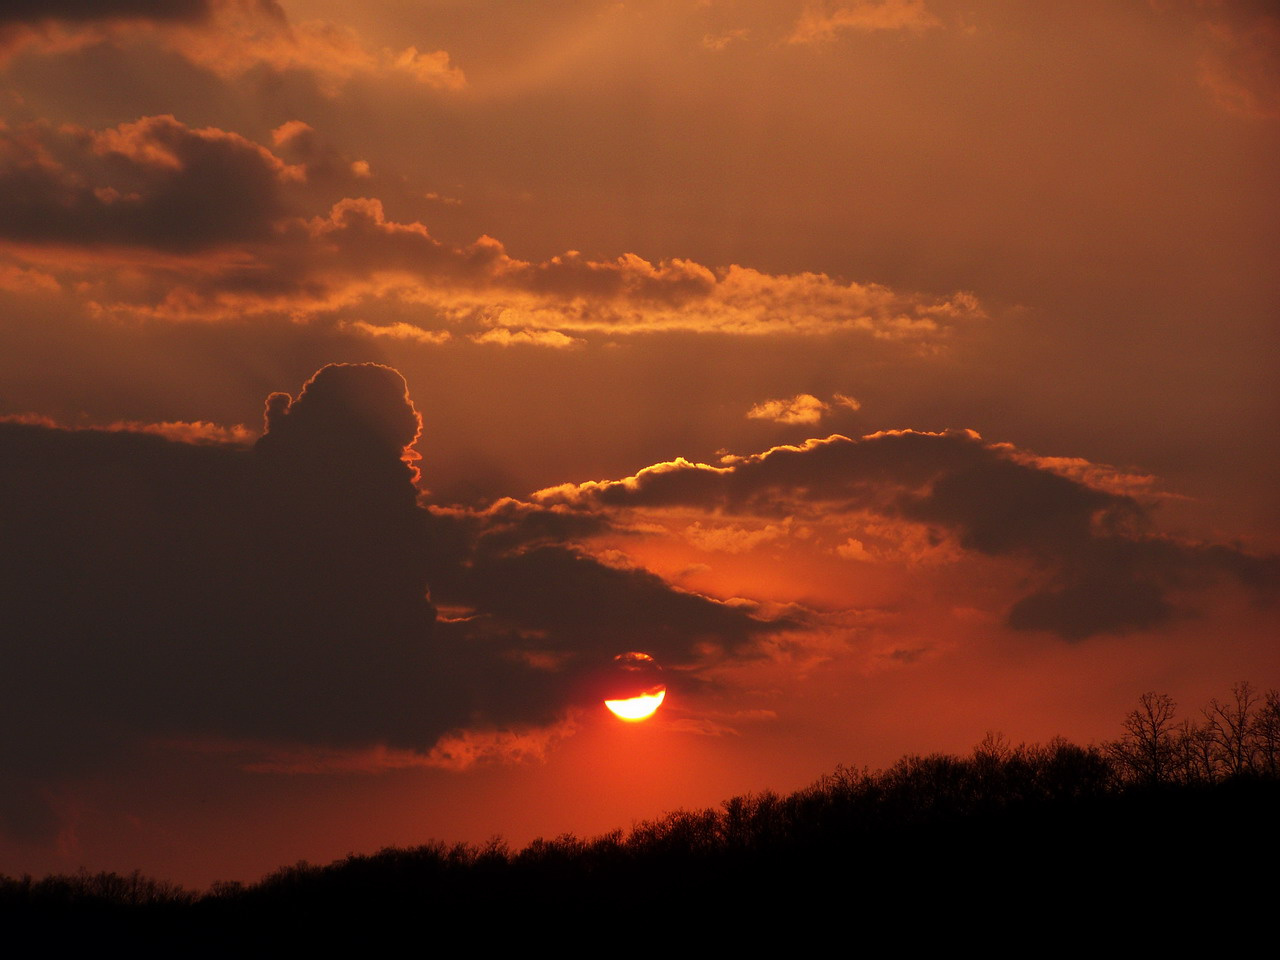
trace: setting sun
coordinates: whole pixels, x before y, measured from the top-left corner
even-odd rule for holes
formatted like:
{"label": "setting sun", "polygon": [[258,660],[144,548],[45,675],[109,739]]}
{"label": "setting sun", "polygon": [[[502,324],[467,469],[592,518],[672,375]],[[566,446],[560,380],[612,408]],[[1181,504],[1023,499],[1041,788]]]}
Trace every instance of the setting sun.
{"label": "setting sun", "polygon": [[605,705],[613,714],[624,721],[633,722],[645,720],[653,716],[665,698],[666,688],[661,688],[654,692],[626,699],[606,700]]}

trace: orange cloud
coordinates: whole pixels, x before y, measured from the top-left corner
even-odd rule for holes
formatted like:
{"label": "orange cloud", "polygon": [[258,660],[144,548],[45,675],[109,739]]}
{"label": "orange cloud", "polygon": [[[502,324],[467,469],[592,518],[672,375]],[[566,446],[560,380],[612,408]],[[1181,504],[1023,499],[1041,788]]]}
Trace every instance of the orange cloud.
{"label": "orange cloud", "polygon": [[826,411],[830,409],[829,405],[809,394],[798,394],[790,398],[769,400],[752,406],[746,417],[753,419],[765,419],[787,424],[813,424],[818,422]]}
{"label": "orange cloud", "polygon": [[860,401],[850,396],[840,393],[835,393],[832,398],[832,404],[843,407],[852,411],[860,410],[862,405]]}
{"label": "orange cloud", "polygon": [[426,765],[455,770],[467,769],[479,763],[492,762],[523,762],[544,760],[551,746],[574,733],[575,725],[570,718],[545,727],[510,730],[475,729],[457,731],[443,736],[425,757]]}
{"label": "orange cloud", "polygon": [[1091,462],[1083,458],[1039,456],[1016,448],[1010,444],[992,444],[993,449],[1001,449],[1013,460],[1065,476],[1092,487],[1124,496],[1139,497],[1146,499],[1157,499],[1176,498],[1174,494],[1157,491],[1158,479],[1155,475],[1123,471],[1111,465]]}
{"label": "orange cloud", "polygon": [[154,423],[135,421],[116,421],[103,428],[109,431],[126,431],[157,434],[171,440],[195,444],[205,444],[210,443],[248,445],[257,438],[258,433],[238,424],[226,426],[204,421],[167,421]]}
{"label": "orange cloud", "polygon": [[49,273],[37,269],[20,267],[6,263],[0,263],[0,289],[16,293],[57,292],[61,287],[57,279]]}
{"label": "orange cloud", "polygon": [[683,530],[683,538],[700,549],[709,552],[740,553],[791,534],[791,523],[789,518],[780,524],[769,524],[756,528],[734,525],[705,525],[699,520]]}
{"label": "orange cloud", "polygon": [[327,217],[284,225],[277,245],[256,248],[254,263],[235,267],[199,288],[176,282],[148,312],[176,318],[214,318],[281,311],[302,317],[377,299],[425,305],[455,323],[509,328],[514,339],[524,339],[520,331],[547,331],[554,335],[542,342],[566,345],[558,338],[577,331],[616,335],[660,331],[711,332],[738,335],[807,334],[852,331],[880,340],[931,350],[945,340],[952,326],[985,316],[974,296],[960,292],[947,299],[900,292],[875,284],[842,283],[822,274],[775,275],[736,265],[715,270],[688,260],[673,259],[655,264],[629,253],[607,261],[590,261],[573,252],[539,263],[513,259],[500,242],[487,236],[462,247],[436,241],[422,224],[387,222],[378,200],[342,200]]}
{"label": "orange cloud", "polygon": [[532,330],[524,328],[514,329],[503,326],[496,326],[480,334],[473,334],[470,339],[474,342],[484,344],[495,344],[501,346],[528,345],[558,348],[566,348],[580,346],[586,341],[568,336],[556,330]]}
{"label": "orange cloud", "polygon": [[716,34],[705,34],[701,41],[701,45],[706,49],[717,53],[727,48],[730,44],[745,40],[749,35],[749,30],[745,28],[737,28]]}
{"label": "orange cloud", "polygon": [[1208,21],[1201,25],[1200,33],[1205,48],[1197,64],[1198,80],[1220,108],[1227,112],[1252,120],[1280,120],[1280,15],[1261,13],[1248,22]]}
{"label": "orange cloud", "polygon": [[382,325],[372,324],[365,321],[344,321],[339,324],[339,329],[348,330],[374,337],[383,337],[429,344],[441,344],[453,339],[447,330],[427,330],[408,323],[400,322]]}
{"label": "orange cloud", "polygon": [[0,422],[23,424],[64,430],[155,434],[172,441],[193,444],[216,444],[245,446],[253,442],[259,435],[240,424],[222,425],[205,421],[170,421],[156,422],[120,420],[104,424],[90,424],[80,423],[72,425],[61,424],[48,416],[32,413],[0,415]]}
{"label": "orange cloud", "polygon": [[447,51],[420,52],[414,45],[399,51],[371,48],[354,30],[328,21],[291,22],[275,0],[179,0],[175,3],[140,5],[122,0],[109,0],[94,6],[71,3],[45,3],[35,13],[0,14],[0,55],[26,48],[54,54],[101,42],[151,42],[223,77],[237,77],[262,66],[280,72],[299,70],[313,74],[322,92],[335,97],[347,81],[360,76],[402,77],[435,89],[456,90],[467,85],[463,72],[451,64]]}
{"label": "orange cloud", "polygon": [[805,9],[788,40],[792,45],[831,41],[843,30],[862,32],[904,30],[919,31],[942,26],[942,22],[928,12],[923,0],[865,0],[828,10],[824,3],[811,4]]}
{"label": "orange cloud", "polygon": [[291,23],[274,3],[268,6],[255,0],[216,0],[211,23],[176,26],[166,32],[161,41],[197,64],[224,76],[239,76],[262,64],[277,71],[304,70],[314,74],[324,92],[335,97],[344,83],[360,75],[401,76],[437,89],[456,90],[467,85],[463,72],[451,65],[449,55],[444,50],[422,53],[413,45],[401,51],[371,49],[354,30],[326,21]]}
{"label": "orange cloud", "polygon": [[483,763],[514,763],[542,761],[557,742],[573,735],[576,725],[567,719],[542,727],[524,727],[517,729],[476,729],[458,730],[444,735],[427,751],[381,745],[352,747],[331,747],[297,744],[271,744],[220,739],[170,740],[166,745],[186,751],[240,755],[242,759],[241,768],[249,772],[294,775],[338,774],[378,774],[397,770],[431,768],[461,771]]}
{"label": "orange cloud", "polygon": [[862,541],[853,538],[849,538],[843,543],[836,547],[836,552],[841,558],[852,560],[870,560],[874,558],[866,549]]}
{"label": "orange cloud", "polygon": [[[350,165],[318,146],[310,126],[294,120],[274,130],[275,147],[301,160],[295,164],[236,134],[214,128],[194,129],[163,115],[98,132],[36,125],[2,133],[0,149],[0,235],[16,258],[85,272],[83,293],[107,313],[168,319],[240,319],[247,315],[277,313],[301,319],[377,300],[426,307],[427,329],[468,328],[479,342],[572,346],[575,333],[624,334],[675,330],[745,335],[853,332],[922,352],[939,349],[953,327],[985,316],[971,293],[937,297],[835,279],[821,273],[771,274],[738,265],[715,269],[681,257],[653,263],[632,253],[595,261],[573,250],[538,263],[515,258],[492,236],[459,245],[436,240],[422,223],[390,220],[378,198],[343,198],[322,217],[289,215],[299,201],[293,189],[311,176],[352,176]],[[151,248],[177,258],[145,266],[127,248]],[[124,274],[100,270],[113,249],[136,269]],[[376,336],[372,326],[352,328]]]}

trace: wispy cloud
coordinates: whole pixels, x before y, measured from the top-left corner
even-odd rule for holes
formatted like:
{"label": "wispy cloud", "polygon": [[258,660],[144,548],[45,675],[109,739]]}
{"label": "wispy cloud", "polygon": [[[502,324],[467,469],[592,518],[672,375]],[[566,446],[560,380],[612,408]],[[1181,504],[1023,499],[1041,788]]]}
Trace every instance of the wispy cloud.
{"label": "wispy cloud", "polygon": [[794,44],[807,44],[832,41],[842,32],[913,31],[921,31],[942,26],[942,22],[926,10],[924,0],[866,0],[830,8],[825,3],[815,3],[806,7],[787,42]]}

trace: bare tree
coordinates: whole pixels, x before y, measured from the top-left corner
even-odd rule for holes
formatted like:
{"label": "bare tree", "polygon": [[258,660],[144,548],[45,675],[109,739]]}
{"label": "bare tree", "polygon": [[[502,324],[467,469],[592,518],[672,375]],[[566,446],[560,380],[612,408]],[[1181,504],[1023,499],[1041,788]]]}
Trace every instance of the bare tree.
{"label": "bare tree", "polygon": [[1266,776],[1273,777],[1280,775],[1280,690],[1272,689],[1265,694],[1262,706],[1253,719],[1251,737],[1255,745],[1258,767]]}
{"label": "bare tree", "polygon": [[1170,695],[1146,692],[1139,699],[1139,706],[1126,717],[1123,723],[1125,734],[1120,740],[1110,746],[1110,753],[1126,770],[1131,778],[1142,782],[1155,784],[1168,781],[1174,773],[1175,759],[1175,729],[1173,720],[1177,705]]}
{"label": "bare tree", "polygon": [[1226,703],[1213,698],[1203,712],[1220,761],[1227,776],[1237,776],[1252,770],[1255,765],[1256,746],[1252,710],[1260,698],[1247,680],[1232,685],[1232,699]]}
{"label": "bare tree", "polygon": [[1185,783],[1212,783],[1219,779],[1221,767],[1215,740],[1209,727],[1190,720],[1185,720],[1178,726],[1175,738],[1175,749],[1177,757],[1177,779]]}

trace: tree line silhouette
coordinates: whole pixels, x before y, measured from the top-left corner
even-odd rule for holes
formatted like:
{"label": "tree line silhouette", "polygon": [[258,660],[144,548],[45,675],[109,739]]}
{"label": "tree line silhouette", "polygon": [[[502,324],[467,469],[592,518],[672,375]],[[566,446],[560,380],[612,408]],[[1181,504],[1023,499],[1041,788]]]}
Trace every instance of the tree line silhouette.
{"label": "tree line silhouette", "polygon": [[[1173,877],[1213,876],[1248,859],[1264,863],[1280,851],[1275,820],[1280,801],[1280,693],[1241,682],[1221,701],[1215,698],[1194,719],[1176,720],[1176,703],[1166,695],[1146,692],[1125,719],[1119,740],[1083,747],[1059,738],[1047,744],[1013,744],[991,733],[968,755],[907,756],[883,771],[842,767],[789,796],[768,792],[735,797],[712,809],[681,810],[594,838],[539,838],[518,851],[498,837],[484,844],[439,842],[358,855],[324,866],[303,862],[278,869],[255,883],[221,882],[200,893],[134,873],[0,878],[0,913],[19,925],[32,924],[56,938],[111,935],[170,943],[180,936],[187,954],[220,954],[246,942],[279,949],[307,941],[363,945],[407,924],[470,923],[490,942],[510,942],[554,922],[560,940],[585,945],[625,938],[626,930],[679,931],[693,943],[795,942],[803,918],[853,912],[872,923],[962,923],[993,904],[1040,922],[1061,922],[1061,913],[1122,901],[1127,909],[1167,910]],[[1230,887],[1230,909],[1246,923],[1274,907],[1275,880],[1261,873],[1256,883]],[[1196,900],[1206,925],[1219,897],[1227,907],[1228,888],[1212,883]],[[1197,920],[1184,918],[1180,936],[1197,932]],[[1071,929],[1083,930],[1093,922],[1075,917]]]}
{"label": "tree line silhouette", "polygon": [[1150,692],[1141,695],[1138,707],[1125,717],[1123,737],[1105,747],[1120,776],[1129,781],[1147,784],[1172,783],[1192,784],[1213,783],[1229,778],[1253,775],[1275,779],[1280,773],[1280,691],[1272,689],[1260,694],[1246,680],[1233,685],[1230,698],[1221,702],[1215,697],[1200,712],[1200,719],[1187,719],[1175,724],[1176,703],[1169,695]]}

